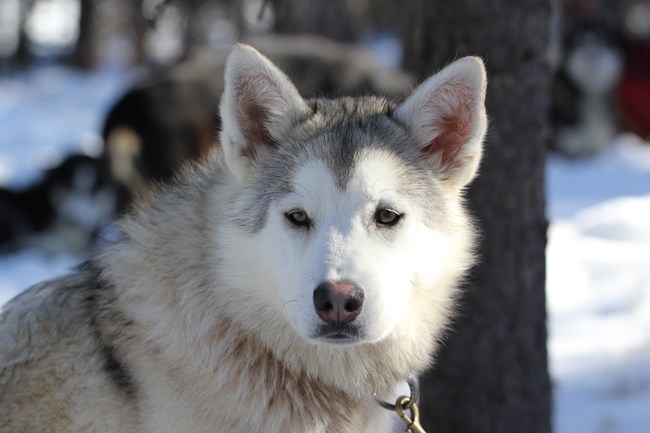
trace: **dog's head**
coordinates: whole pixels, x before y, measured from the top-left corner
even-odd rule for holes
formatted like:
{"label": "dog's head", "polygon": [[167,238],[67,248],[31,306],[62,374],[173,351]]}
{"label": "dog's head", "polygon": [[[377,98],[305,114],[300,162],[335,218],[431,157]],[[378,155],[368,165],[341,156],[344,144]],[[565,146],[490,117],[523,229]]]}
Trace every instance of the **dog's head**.
{"label": "dog's head", "polygon": [[258,308],[292,324],[295,330],[309,342],[342,345],[381,341],[419,318],[440,327],[446,322],[456,281],[471,263],[471,229],[461,207],[461,191],[477,173],[486,126],[484,103],[486,82],[483,64],[477,57],[458,60],[424,82],[400,105],[375,97],[305,101],[284,73],[251,47],[240,45],[231,51],[225,70],[225,89],[221,105],[223,159],[234,191],[227,206],[229,233],[225,265],[230,266],[230,285],[250,294]]}

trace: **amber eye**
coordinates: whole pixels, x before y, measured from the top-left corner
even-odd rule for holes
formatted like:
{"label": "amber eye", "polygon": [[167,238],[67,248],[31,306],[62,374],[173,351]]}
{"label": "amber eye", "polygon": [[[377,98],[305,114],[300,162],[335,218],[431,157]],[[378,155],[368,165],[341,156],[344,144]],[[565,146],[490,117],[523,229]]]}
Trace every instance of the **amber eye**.
{"label": "amber eye", "polygon": [[285,213],[286,219],[293,225],[297,227],[310,227],[311,222],[308,216],[304,210],[296,209]]}
{"label": "amber eye", "polygon": [[386,226],[393,226],[401,219],[401,215],[397,212],[390,209],[384,208],[382,209],[378,209],[375,215],[375,219],[378,224]]}

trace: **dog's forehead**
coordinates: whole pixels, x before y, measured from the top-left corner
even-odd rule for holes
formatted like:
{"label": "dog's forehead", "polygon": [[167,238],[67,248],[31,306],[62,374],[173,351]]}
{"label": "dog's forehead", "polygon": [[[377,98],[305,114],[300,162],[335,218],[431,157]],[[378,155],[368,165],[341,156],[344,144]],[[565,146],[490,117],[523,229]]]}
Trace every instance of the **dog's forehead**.
{"label": "dog's forehead", "polygon": [[[271,203],[290,193],[311,194],[322,189],[324,179],[340,191],[344,191],[355,177],[370,183],[382,176],[393,180],[399,193],[422,208],[425,222],[439,220],[443,205],[438,199],[436,181],[430,167],[412,142],[406,128],[391,118],[392,105],[382,98],[345,98],[338,100],[320,100],[312,105],[315,114],[293,130],[257,167],[254,182],[245,195],[247,204],[233,220],[253,233],[265,225],[266,213]],[[310,173],[310,167],[326,168],[318,173]]]}
{"label": "dog's forehead", "polygon": [[343,98],[335,100],[319,100],[311,102],[313,114],[301,127],[296,129],[295,135],[289,138],[288,149],[294,154],[299,165],[309,160],[321,160],[330,168],[340,189],[344,188],[355,171],[355,167],[360,160],[364,160],[373,150],[381,150],[385,155],[394,154],[406,159],[418,159],[413,147],[408,145],[409,139],[406,129],[390,116],[393,104],[383,98],[367,97],[365,98]]}
{"label": "dog's forehead", "polygon": [[373,196],[378,190],[395,191],[401,189],[403,169],[399,160],[392,154],[380,149],[365,148],[358,151],[352,161],[347,161],[345,167],[338,161],[326,160],[318,158],[306,159],[296,166],[295,171],[291,177],[292,191],[302,194],[307,193],[315,197],[328,194],[351,193],[364,195],[368,197]]}

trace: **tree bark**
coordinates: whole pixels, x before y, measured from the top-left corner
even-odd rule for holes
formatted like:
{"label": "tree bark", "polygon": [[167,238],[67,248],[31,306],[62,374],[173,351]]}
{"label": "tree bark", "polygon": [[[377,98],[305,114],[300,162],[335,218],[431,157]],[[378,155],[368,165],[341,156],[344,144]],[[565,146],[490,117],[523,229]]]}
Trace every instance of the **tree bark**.
{"label": "tree bark", "polygon": [[80,0],[79,34],[71,57],[71,64],[82,69],[92,69],[95,65],[97,59],[96,54],[96,41],[94,13],[95,4],[93,0]]}
{"label": "tree bark", "polygon": [[436,433],[503,433],[508,432],[547,433],[551,432],[551,386],[547,368],[545,294],[545,254],[547,222],[545,217],[544,174],[545,153],[548,136],[548,115],[549,74],[545,61],[549,5],[543,0],[459,0],[455,2],[407,0],[405,4],[404,51],[405,67],[423,78],[456,58],[466,55],[480,55],[486,62],[489,79],[487,105],[490,123],[481,173],[468,192],[470,206],[481,230],[480,262],[472,274],[461,302],[460,313],[432,371],[421,379],[421,415],[425,429]]}
{"label": "tree bark", "polygon": [[19,33],[18,37],[19,37],[17,49],[13,56],[12,61],[17,67],[19,69],[24,69],[31,65],[33,58],[30,48],[30,43],[26,31],[26,24],[27,18],[31,12],[34,2],[33,0],[23,0],[20,4]]}

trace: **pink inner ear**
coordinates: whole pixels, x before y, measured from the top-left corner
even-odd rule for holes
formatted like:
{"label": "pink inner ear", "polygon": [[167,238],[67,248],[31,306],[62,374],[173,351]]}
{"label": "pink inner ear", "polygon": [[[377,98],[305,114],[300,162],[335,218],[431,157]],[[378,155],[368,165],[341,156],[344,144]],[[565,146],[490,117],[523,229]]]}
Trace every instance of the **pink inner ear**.
{"label": "pink inner ear", "polygon": [[249,157],[255,157],[256,153],[255,146],[259,144],[270,146],[276,146],[276,141],[270,133],[268,129],[269,113],[265,107],[265,103],[271,103],[271,101],[265,101],[264,95],[259,89],[267,89],[271,83],[259,77],[252,77],[248,78],[243,78],[237,85],[235,89],[235,96],[237,103],[237,109],[236,116],[243,135],[246,141],[246,145],[241,150],[242,154]]}
{"label": "pink inner ear", "polygon": [[435,132],[435,137],[423,148],[423,152],[429,155],[437,155],[442,165],[447,168],[453,168],[462,164],[462,160],[458,160],[457,156],[462,146],[470,140],[472,133],[473,102],[470,91],[461,85],[449,83],[438,91],[431,102],[434,115],[426,127],[430,130]]}

